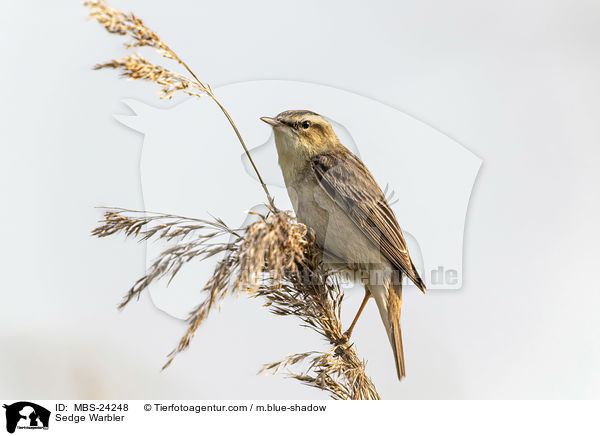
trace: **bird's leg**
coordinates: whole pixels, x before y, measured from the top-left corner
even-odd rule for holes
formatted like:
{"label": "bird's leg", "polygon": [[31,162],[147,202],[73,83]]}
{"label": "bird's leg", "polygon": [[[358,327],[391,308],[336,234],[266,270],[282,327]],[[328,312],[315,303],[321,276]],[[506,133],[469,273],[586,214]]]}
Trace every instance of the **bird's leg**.
{"label": "bird's leg", "polygon": [[357,313],[354,318],[349,328],[344,334],[344,335],[348,340],[350,337],[354,327],[358,320],[367,302],[371,295],[369,291],[365,287],[365,296],[359,308]]}

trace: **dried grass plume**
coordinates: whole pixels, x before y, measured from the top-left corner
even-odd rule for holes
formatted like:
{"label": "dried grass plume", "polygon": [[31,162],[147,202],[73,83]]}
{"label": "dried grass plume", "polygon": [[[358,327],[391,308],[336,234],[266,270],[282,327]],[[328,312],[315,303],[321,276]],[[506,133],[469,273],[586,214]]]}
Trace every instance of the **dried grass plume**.
{"label": "dried grass plume", "polygon": [[[94,236],[105,237],[120,233],[143,240],[158,239],[177,242],[159,255],[146,274],[131,287],[119,307],[123,307],[136,298],[153,282],[162,278],[171,280],[185,264],[195,259],[201,260],[216,256],[221,257],[212,275],[202,290],[206,298],[189,314],[187,330],[176,347],[170,354],[164,367],[169,366],[177,354],[187,348],[200,325],[225,296],[242,292],[254,298],[262,298],[271,312],[281,316],[294,316],[300,319],[303,325],[317,332],[330,345],[326,351],[312,351],[295,354],[265,366],[262,371],[275,373],[283,369],[292,377],[306,384],[326,391],[335,399],[379,399],[378,394],[371,380],[365,375],[365,364],[358,356],[354,347],[347,342],[340,319],[342,293],[336,280],[321,264],[321,251],[316,245],[312,232],[286,211],[271,211],[267,214],[253,213],[255,221],[240,229],[229,228],[222,220],[206,220],[120,209],[106,211],[102,224],[91,232]],[[308,366],[300,373],[292,370],[304,362]],[[229,242],[218,242],[220,236],[229,236]]]}
{"label": "dried grass plume", "polygon": [[375,387],[365,372],[365,363],[359,358],[353,345],[349,344],[343,333],[340,314],[343,295],[334,275],[323,267],[319,248],[310,229],[298,222],[290,213],[278,210],[232,118],[218,100],[209,85],[202,82],[165,42],[132,13],[127,14],[108,6],[102,1],[85,1],[91,17],[102,25],[108,32],[129,37],[127,48],[152,48],[163,57],[178,64],[187,74],[182,74],[162,65],[154,64],[138,53],[98,64],[95,69],[117,69],[127,78],[152,82],[160,85],[160,98],[171,98],[177,91],[196,97],[207,96],[218,105],[234,130],[254,169],[267,197],[267,214],[253,213],[254,221],[242,228],[232,228],[219,219],[206,220],[173,215],[123,209],[107,210],[100,224],[91,234],[99,238],[120,234],[146,241],[161,240],[170,242],[169,247],[162,252],[143,276],[130,289],[120,304],[120,309],[136,298],[152,283],[161,279],[171,280],[187,263],[213,258],[219,259],[212,275],[203,288],[204,300],[189,314],[187,330],[168,358],[164,368],[170,365],[176,355],[187,348],[200,325],[228,294],[244,293],[255,298],[261,298],[273,314],[298,317],[302,325],[318,333],[328,344],[327,350],[298,353],[264,366],[262,372],[275,373],[281,370],[305,384],[326,391],[335,399],[380,399]]}

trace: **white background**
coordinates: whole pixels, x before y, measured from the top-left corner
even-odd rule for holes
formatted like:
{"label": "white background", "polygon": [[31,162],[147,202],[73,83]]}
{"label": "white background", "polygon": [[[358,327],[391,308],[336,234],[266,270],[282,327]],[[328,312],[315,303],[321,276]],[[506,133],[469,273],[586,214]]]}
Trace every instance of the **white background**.
{"label": "white background", "polygon": [[[369,305],[355,333],[356,343],[383,398],[598,398],[600,394],[600,299],[597,268],[600,212],[598,202],[600,35],[600,5],[595,1],[445,2],[441,1],[299,2],[151,2],[120,0],[112,4],[135,12],[164,37],[203,79],[215,86],[253,79],[281,79],[314,82],[348,90],[388,104],[422,120],[466,146],[484,161],[472,196],[465,231],[463,287],[460,291],[405,295],[403,326],[408,378],[401,384],[394,379],[393,360],[374,305]],[[166,372],[158,371],[185,325],[157,310],[146,296],[120,314],[114,306],[144,270],[144,246],[118,237],[97,242],[88,236],[100,215],[95,205],[142,207],[138,168],[142,137],[113,120],[112,114],[127,111],[118,101],[127,97],[158,105],[152,85],[119,81],[113,73],[90,71],[93,64],[123,54],[121,41],[85,19],[87,11],[76,2],[23,2],[4,3],[0,21],[2,55],[0,137],[1,234],[0,397],[37,398],[326,398],[323,394],[281,377],[254,376],[261,365],[293,352],[325,346],[293,321],[267,315],[258,302],[232,298],[202,327],[189,350]],[[348,297],[351,305],[358,305],[359,294]]]}

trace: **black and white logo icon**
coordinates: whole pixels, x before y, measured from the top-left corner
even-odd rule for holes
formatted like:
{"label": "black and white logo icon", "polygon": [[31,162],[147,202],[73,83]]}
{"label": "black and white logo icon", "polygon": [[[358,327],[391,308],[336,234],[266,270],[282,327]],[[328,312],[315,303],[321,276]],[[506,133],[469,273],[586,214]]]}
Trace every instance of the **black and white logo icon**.
{"label": "black and white logo icon", "polygon": [[6,430],[10,433],[14,433],[16,429],[48,429],[50,417],[50,411],[43,407],[31,402],[22,401],[7,405],[2,405],[6,410]]}

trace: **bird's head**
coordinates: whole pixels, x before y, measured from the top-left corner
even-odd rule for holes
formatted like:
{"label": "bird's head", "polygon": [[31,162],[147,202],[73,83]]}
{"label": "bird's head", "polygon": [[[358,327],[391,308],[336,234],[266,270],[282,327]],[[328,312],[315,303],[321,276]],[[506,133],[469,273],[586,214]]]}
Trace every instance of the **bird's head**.
{"label": "bird's head", "polygon": [[326,119],[320,115],[308,110],[290,110],[279,113],[275,118],[266,117],[262,117],[261,120],[272,126],[275,136],[275,140],[279,154],[300,156],[310,159],[311,157],[320,153],[332,150],[339,146],[339,140],[334,132],[332,127]]}

